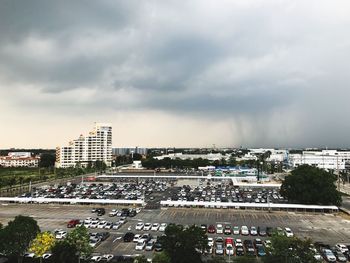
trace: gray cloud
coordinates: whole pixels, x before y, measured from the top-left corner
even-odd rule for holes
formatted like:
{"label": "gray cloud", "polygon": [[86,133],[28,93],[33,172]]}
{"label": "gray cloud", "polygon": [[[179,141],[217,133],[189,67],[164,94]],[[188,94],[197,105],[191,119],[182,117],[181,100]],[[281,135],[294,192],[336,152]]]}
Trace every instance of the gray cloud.
{"label": "gray cloud", "polygon": [[[350,127],[344,119],[350,112],[346,98],[350,95],[348,70],[350,61],[350,38],[347,33],[350,24],[349,3],[345,1],[235,1],[143,1],[68,1],[50,2],[42,0],[28,1],[3,1],[0,5],[0,88],[9,114],[18,115],[20,110],[28,113],[44,111],[55,116],[62,114],[107,114],[112,120],[115,112],[149,113],[150,120],[155,112],[177,117],[186,116],[188,128],[191,120],[201,128],[219,118],[237,138],[223,139],[222,144],[231,144],[293,146],[350,146],[350,142],[345,131]],[[195,139],[197,135],[195,131],[189,136]],[[213,138],[220,138],[220,130]],[[185,143],[183,138],[176,143]]]}

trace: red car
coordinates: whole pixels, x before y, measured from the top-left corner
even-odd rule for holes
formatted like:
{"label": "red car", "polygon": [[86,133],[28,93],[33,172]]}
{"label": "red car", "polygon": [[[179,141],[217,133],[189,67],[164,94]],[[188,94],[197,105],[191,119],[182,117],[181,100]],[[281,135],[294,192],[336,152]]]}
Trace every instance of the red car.
{"label": "red car", "polygon": [[209,225],[208,229],[208,233],[215,233],[216,231],[216,229],[214,225]]}
{"label": "red car", "polygon": [[76,219],[74,219],[70,220],[67,224],[67,228],[72,228],[76,227],[76,225],[80,223],[80,220]]}

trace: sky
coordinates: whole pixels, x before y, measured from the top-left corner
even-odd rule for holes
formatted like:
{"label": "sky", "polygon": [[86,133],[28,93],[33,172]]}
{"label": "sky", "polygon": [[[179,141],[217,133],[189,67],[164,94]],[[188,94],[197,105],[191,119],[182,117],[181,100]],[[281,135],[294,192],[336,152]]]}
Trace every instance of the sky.
{"label": "sky", "polygon": [[28,1],[2,0],[0,7],[0,148],[50,148],[66,145],[81,134],[87,134],[96,122],[110,122],[113,126],[113,146],[168,147],[255,147],[350,147],[350,122],[347,118],[350,114],[350,1],[346,0],[192,0],[183,1],[175,0],[110,0],[88,1],[63,0],[57,1],[35,0]]}

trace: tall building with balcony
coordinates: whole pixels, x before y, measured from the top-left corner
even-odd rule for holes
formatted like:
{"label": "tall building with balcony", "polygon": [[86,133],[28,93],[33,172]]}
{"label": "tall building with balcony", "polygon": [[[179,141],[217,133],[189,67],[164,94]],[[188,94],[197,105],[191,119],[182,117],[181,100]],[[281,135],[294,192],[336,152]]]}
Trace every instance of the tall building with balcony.
{"label": "tall building with balcony", "polygon": [[95,123],[94,129],[90,132],[88,136],[81,135],[76,139],[70,142],[68,146],[56,147],[56,168],[63,168],[81,166],[85,167],[97,161],[103,161],[107,166],[111,166],[112,160],[112,128],[111,124],[107,123]]}

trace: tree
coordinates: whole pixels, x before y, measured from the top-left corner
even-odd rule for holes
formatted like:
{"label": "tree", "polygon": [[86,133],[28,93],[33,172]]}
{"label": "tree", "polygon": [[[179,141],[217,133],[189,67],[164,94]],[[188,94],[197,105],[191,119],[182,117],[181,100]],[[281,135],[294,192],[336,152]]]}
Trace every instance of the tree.
{"label": "tree", "polygon": [[146,257],[143,255],[139,255],[141,256],[137,256],[134,261],[134,263],[147,263],[148,262]]}
{"label": "tree", "polygon": [[306,262],[311,263],[317,262],[314,257],[314,252],[310,249],[311,245],[311,240],[307,239],[303,240],[296,237],[287,237],[284,235],[280,235],[276,233],[271,237],[271,246],[268,250],[267,256],[262,260],[266,263],[302,263]]}
{"label": "tree", "polygon": [[30,217],[19,215],[21,216],[16,216],[14,220],[9,222],[7,226],[0,231],[0,252],[4,254],[13,256],[17,257],[18,262],[21,262],[23,255],[27,249],[30,243],[37,235],[40,231],[39,227],[34,219]]}
{"label": "tree", "polygon": [[234,258],[233,262],[236,263],[256,263],[258,262],[256,258],[254,257],[245,256],[242,256]]}
{"label": "tree", "polygon": [[165,235],[159,239],[163,246],[165,251],[169,256],[172,263],[192,263],[201,262],[201,252],[207,248],[207,235],[198,227],[194,226],[194,225],[186,229],[181,226],[172,224],[165,229]]}
{"label": "tree", "polygon": [[281,194],[285,197],[290,201],[305,204],[333,205],[341,206],[341,194],[337,191],[335,183],[337,178],[332,174],[324,170],[314,167],[306,165],[302,165],[292,171],[291,175],[287,176],[283,182],[281,188]]}
{"label": "tree", "polygon": [[60,262],[71,263],[75,263],[79,260],[77,260],[77,255],[78,253],[76,248],[75,245],[71,244],[65,240],[64,241],[60,241],[55,243],[55,244],[52,248],[52,262]]}
{"label": "tree", "polygon": [[49,167],[53,167],[55,163],[56,158],[55,155],[55,154],[44,153],[40,155],[39,167],[47,168]]}
{"label": "tree", "polygon": [[68,243],[74,246],[79,254],[80,255],[86,258],[90,257],[93,250],[89,243],[89,234],[87,230],[84,226],[79,226],[69,233],[68,234],[66,239]]}
{"label": "tree", "polygon": [[35,239],[31,242],[31,247],[30,245],[29,251],[32,252],[38,257],[42,258],[43,254],[44,254],[52,248],[55,243],[55,238],[53,234],[49,232],[41,232],[43,233],[38,233],[38,234]]}
{"label": "tree", "polygon": [[171,261],[170,257],[165,252],[161,252],[161,253],[156,254],[153,259],[152,262],[155,263],[170,263]]}

